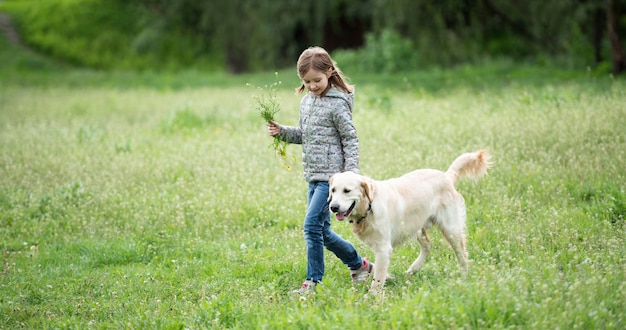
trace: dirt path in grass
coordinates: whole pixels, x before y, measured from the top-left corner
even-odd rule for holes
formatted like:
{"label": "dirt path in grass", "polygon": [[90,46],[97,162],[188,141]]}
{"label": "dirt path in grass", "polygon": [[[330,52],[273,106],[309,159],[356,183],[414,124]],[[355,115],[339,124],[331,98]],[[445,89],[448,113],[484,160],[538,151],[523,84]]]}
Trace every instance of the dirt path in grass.
{"label": "dirt path in grass", "polygon": [[13,24],[11,18],[7,14],[0,12],[0,32],[12,43],[22,48],[27,49],[26,45],[24,45],[20,38],[19,34],[17,30]]}

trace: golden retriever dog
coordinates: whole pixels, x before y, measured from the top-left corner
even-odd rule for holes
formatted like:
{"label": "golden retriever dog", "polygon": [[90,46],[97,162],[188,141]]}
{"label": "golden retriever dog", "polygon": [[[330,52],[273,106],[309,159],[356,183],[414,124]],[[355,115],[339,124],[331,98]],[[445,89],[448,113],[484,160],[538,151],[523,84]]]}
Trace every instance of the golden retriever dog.
{"label": "golden retriever dog", "polygon": [[421,268],[432,248],[427,232],[430,227],[437,225],[456,255],[460,269],[466,270],[468,259],[466,250],[465,233],[466,212],[464,199],[455,187],[459,179],[466,177],[477,179],[486,174],[487,170],[491,165],[489,153],[485,150],[463,154],[454,160],[446,172],[432,169],[419,169],[399,177],[382,181],[378,181],[349,171],[333,175],[329,181],[329,207],[339,221],[348,219],[355,235],[372,249],[375,255],[374,277],[370,289],[371,294],[382,292],[388,273],[392,249],[410,238],[415,238],[419,242],[421,250],[417,258],[408,269],[406,273],[413,274]]}

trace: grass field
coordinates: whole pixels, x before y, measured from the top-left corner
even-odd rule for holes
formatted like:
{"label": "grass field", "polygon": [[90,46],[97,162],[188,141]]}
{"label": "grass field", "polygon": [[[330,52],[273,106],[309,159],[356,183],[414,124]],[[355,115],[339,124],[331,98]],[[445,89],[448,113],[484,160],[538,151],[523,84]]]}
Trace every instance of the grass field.
{"label": "grass field", "polygon": [[[496,163],[488,176],[477,182],[460,182],[468,210],[468,251],[473,263],[467,275],[459,272],[451,249],[435,230],[435,248],[421,273],[409,277],[403,273],[419,252],[416,242],[393,251],[391,271],[396,277],[381,297],[366,296],[367,286],[352,288],[348,271],[334,256],[327,254],[327,276],[315,295],[299,299],[288,294],[304,280],[306,264],[301,224],[305,209],[305,185],[298,160],[288,172],[269,147],[271,140],[253,104],[254,85],[273,82],[274,74],[217,78],[191,73],[177,75],[103,73],[64,69],[35,73],[21,69],[2,74],[0,82],[0,300],[0,329],[29,328],[139,328],[178,329],[215,328],[392,329],[419,328],[622,329],[626,327],[626,169],[626,81],[583,74],[551,76],[542,69],[515,71],[515,66],[495,66],[384,77],[352,76],[358,88],[354,118],[359,133],[362,173],[382,180],[420,167],[445,169],[458,154],[487,147]],[[299,97],[292,92],[297,83],[290,71],[278,74],[284,80],[279,96],[283,110],[275,116],[283,124],[297,124]],[[333,227],[368,257],[372,253],[354,238],[347,224],[334,221]],[[289,146],[287,152],[300,158],[300,146]]]}

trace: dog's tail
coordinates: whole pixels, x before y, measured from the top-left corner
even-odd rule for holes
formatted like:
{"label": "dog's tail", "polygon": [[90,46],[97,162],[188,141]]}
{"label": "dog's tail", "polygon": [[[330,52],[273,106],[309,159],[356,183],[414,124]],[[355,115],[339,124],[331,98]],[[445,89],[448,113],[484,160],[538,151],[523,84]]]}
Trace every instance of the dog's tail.
{"label": "dog's tail", "polygon": [[456,158],[447,170],[446,174],[452,181],[455,186],[460,178],[467,177],[475,180],[486,174],[488,169],[492,166],[492,162],[490,162],[491,156],[486,149],[471,153],[465,153]]}

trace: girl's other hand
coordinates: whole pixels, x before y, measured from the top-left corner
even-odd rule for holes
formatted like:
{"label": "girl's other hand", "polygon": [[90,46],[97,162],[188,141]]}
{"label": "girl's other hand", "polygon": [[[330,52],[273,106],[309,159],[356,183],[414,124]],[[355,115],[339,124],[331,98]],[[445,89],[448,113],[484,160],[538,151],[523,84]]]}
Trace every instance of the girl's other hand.
{"label": "girl's other hand", "polygon": [[281,128],[280,124],[272,120],[273,121],[268,122],[267,124],[269,135],[274,136],[280,133],[280,128]]}

